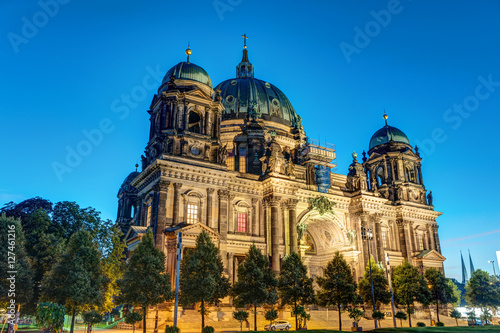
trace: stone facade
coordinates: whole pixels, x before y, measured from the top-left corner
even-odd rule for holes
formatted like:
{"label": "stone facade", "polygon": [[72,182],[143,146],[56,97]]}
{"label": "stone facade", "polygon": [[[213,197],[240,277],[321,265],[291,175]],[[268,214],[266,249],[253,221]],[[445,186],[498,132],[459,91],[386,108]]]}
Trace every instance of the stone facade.
{"label": "stone facade", "polygon": [[[243,60],[237,67],[237,77],[223,82],[213,90],[209,76],[202,68],[187,61],[174,66],[167,74],[150,106],[150,135],[142,160],[142,171],[130,174],[119,190],[119,207],[117,223],[127,232],[126,239],[131,251],[147,228],[153,229],[156,244],[167,256],[167,271],[175,278],[177,232],[183,231],[183,249],[194,247],[196,236],[203,230],[207,231],[219,248],[227,274],[233,283],[236,279],[236,269],[251,245],[255,245],[268,255],[274,271],[279,272],[282,259],[291,252],[299,252],[311,276],[321,276],[323,269],[336,251],[340,251],[350,263],[357,279],[362,276],[368,257],[368,246],[376,261],[384,263],[387,254],[393,267],[407,259],[423,271],[428,267],[443,268],[436,218],[442,214],[434,210],[432,198],[424,186],[418,149],[411,146],[404,133],[387,124],[373,135],[367,154],[363,151],[363,160],[360,164],[355,153],[346,175],[333,172],[336,146],[315,142],[307,138],[301,120],[284,94],[272,84],[253,78],[254,71],[245,46]],[[362,227],[373,229],[373,241],[362,240]]]}

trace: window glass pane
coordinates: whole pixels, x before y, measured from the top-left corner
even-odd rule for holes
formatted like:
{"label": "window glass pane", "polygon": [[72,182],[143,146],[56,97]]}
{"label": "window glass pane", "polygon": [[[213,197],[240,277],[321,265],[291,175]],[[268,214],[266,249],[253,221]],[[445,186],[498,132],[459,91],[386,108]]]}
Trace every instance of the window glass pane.
{"label": "window glass pane", "polygon": [[235,165],[234,158],[234,150],[228,150],[227,155],[226,163],[227,165],[229,170],[234,170],[234,163]]}
{"label": "window glass pane", "polygon": [[247,232],[247,214],[245,213],[238,213],[238,218],[237,222],[238,232]]}
{"label": "window glass pane", "polygon": [[193,224],[197,222],[198,222],[198,205],[194,204],[188,204],[187,209],[187,223],[189,224]]}
{"label": "window glass pane", "polygon": [[239,172],[245,173],[246,171],[246,149],[244,148],[240,148],[239,151]]}

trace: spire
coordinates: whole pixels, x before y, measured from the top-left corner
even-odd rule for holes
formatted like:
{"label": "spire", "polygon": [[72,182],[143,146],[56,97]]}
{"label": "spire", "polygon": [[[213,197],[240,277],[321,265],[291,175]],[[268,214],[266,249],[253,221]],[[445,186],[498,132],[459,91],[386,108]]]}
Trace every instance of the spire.
{"label": "spire", "polygon": [[387,120],[388,118],[388,116],[385,111],[385,107],[384,109],[384,113],[383,118],[385,121],[385,125],[388,126]]}
{"label": "spire", "polygon": [[190,55],[192,54],[192,50],[190,48],[190,42],[188,42],[188,47],[185,51],[185,53],[187,56],[187,63],[191,62],[190,61]]}
{"label": "spire", "polygon": [[472,277],[473,272],[475,271],[473,263],[471,258],[470,251],[471,250],[468,250],[469,254],[470,271]]}
{"label": "spire", "polygon": [[236,69],[237,69],[237,78],[249,77],[253,77],[254,75],[254,71],[253,66],[250,62],[248,58],[248,52],[246,42],[248,38],[246,34],[242,35],[244,41],[243,54],[241,62],[239,64]]}
{"label": "spire", "polygon": [[466,285],[464,284],[467,282],[468,278],[466,269],[462,254],[462,251],[460,251],[461,258],[462,274],[462,284]]}

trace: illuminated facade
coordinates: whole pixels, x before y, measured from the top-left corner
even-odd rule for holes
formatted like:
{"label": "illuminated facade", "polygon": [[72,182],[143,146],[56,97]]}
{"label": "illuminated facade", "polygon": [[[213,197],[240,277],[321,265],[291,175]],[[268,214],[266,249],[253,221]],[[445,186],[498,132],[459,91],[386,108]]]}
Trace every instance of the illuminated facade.
{"label": "illuminated facade", "polygon": [[153,230],[157,247],[166,253],[169,274],[174,277],[176,238],[178,232],[183,231],[183,248],[194,247],[195,237],[205,229],[218,246],[230,280],[234,282],[237,265],[244,257],[250,245],[255,243],[269,257],[274,271],[279,272],[281,260],[290,252],[299,252],[312,276],[319,276],[336,251],[340,251],[350,263],[357,278],[362,276],[368,257],[368,243],[361,238],[361,227],[372,228],[374,235],[370,251],[378,262],[385,262],[386,253],[393,267],[407,259],[423,272],[427,266],[441,269],[444,258],[441,254],[436,218],[441,214],[433,209],[432,196],[425,188],[418,149],[412,147],[406,135],[395,127],[386,124],[372,136],[367,152],[359,163],[355,153],[347,174],[335,173],[335,146],[310,140],[306,135],[301,119],[284,93],[272,84],[254,77],[254,69],[245,46],[242,59],[236,68],[236,77],[222,82],[214,88],[207,72],[188,60],[192,50],[187,49],[188,59],[172,67],[166,74],[150,106],[150,134],[142,161],[142,172],[135,172],[127,177],[119,192],[118,223],[126,235],[126,241],[132,251],[147,227]]}

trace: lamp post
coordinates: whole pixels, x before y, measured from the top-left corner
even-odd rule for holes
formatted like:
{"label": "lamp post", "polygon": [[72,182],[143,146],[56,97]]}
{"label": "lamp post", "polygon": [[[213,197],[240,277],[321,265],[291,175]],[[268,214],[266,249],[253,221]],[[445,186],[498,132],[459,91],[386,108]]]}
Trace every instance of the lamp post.
{"label": "lamp post", "polygon": [[392,316],[393,320],[394,327],[396,327],[395,308],[394,298],[392,284],[391,270],[389,257],[388,253],[385,253],[386,263],[388,280],[390,289],[391,297]]}
{"label": "lamp post", "polygon": [[495,261],[491,260],[487,262],[490,263],[491,263],[493,268],[494,275],[496,278],[496,273],[495,269],[494,262]]}
{"label": "lamp post", "polygon": [[[373,239],[373,234],[370,228],[361,227],[362,238],[367,241],[367,243],[369,258],[368,257],[369,265],[370,279],[372,295],[373,311],[373,312],[376,310],[375,305],[375,301],[374,290],[372,272],[371,264],[370,245],[369,241]],[[378,328],[377,321],[378,320],[374,319],[375,328]]]}

